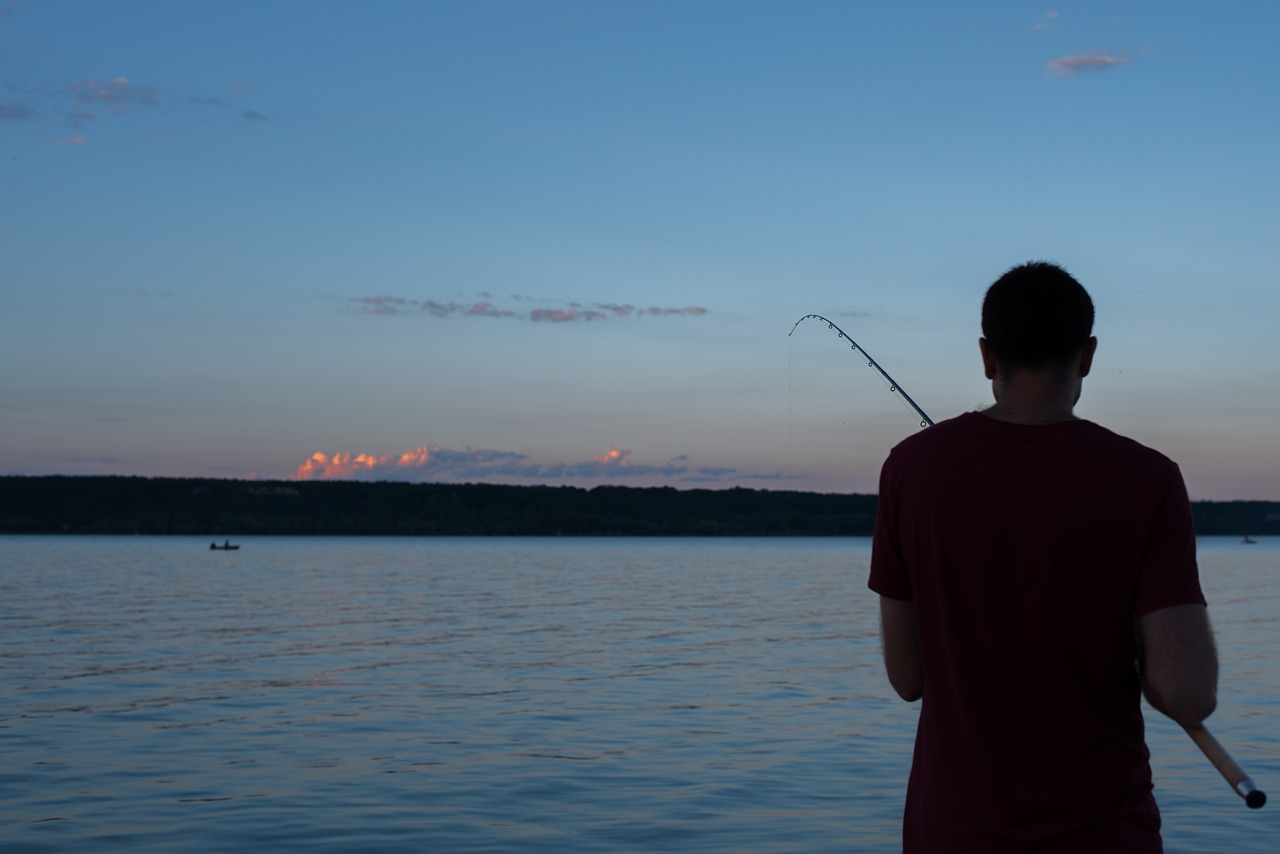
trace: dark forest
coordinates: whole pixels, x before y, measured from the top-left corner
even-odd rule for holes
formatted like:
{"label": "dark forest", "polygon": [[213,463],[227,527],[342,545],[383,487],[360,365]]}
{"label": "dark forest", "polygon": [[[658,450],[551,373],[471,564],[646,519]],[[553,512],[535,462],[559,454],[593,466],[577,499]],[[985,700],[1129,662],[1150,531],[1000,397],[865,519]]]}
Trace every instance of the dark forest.
{"label": "dark forest", "polygon": [[[596,488],[338,481],[314,482],[126,477],[0,477],[0,533],[155,534],[225,537],[271,535],[767,536],[864,536],[872,533],[877,500],[875,495],[818,493],[737,488],[718,490],[600,486]],[[1280,535],[1280,501],[1194,502],[1197,532],[1206,535]]]}

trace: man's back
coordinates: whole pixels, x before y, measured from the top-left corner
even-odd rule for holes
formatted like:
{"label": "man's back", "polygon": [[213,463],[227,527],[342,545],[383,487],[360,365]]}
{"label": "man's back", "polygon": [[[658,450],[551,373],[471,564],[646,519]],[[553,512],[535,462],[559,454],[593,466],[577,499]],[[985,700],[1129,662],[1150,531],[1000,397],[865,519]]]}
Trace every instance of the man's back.
{"label": "man's back", "polygon": [[1134,619],[1162,607],[1203,602],[1196,573],[1194,538],[1185,488],[1176,466],[1164,456],[1087,421],[1071,420],[1036,426],[1008,423],[972,413],[925,430],[899,445],[884,466],[870,586],[886,598],[913,602],[923,674],[923,701],[905,820],[906,849],[926,851],[1021,849],[1093,826],[1131,839],[1129,850],[1161,850],[1140,709]]}

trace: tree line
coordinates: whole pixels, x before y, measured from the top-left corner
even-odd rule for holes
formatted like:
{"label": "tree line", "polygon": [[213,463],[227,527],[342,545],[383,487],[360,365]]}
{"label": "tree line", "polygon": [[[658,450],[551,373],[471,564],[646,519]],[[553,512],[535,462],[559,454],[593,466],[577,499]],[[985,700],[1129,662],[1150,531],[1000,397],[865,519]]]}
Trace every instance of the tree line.
{"label": "tree line", "polygon": [[[226,537],[257,535],[780,536],[866,536],[872,534],[877,500],[875,495],[730,488],[722,490],[608,486],[581,487],[336,481],[312,482],[94,476],[0,476],[0,533],[157,534]],[[1257,535],[1280,534],[1280,501],[1193,502],[1197,531],[1202,534]]]}

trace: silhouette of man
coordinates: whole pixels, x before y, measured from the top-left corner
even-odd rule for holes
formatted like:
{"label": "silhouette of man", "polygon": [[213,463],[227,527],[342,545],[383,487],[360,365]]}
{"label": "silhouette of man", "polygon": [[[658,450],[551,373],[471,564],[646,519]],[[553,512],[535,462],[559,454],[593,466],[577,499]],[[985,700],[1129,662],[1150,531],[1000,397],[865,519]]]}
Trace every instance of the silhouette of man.
{"label": "silhouette of man", "polygon": [[882,469],[869,586],[880,595],[884,660],[891,685],[905,701],[922,700],[904,816],[903,841],[906,852],[1160,852],[1162,848],[1139,697],[1184,726],[1200,723],[1216,706],[1217,659],[1198,577],[1190,506],[1180,470],[1169,458],[1073,414],[1096,350],[1093,302],[1080,284],[1059,266],[1037,261],[1012,268],[990,287],[983,301],[980,352],[996,401],[991,407],[947,420],[908,438],[893,449]]}

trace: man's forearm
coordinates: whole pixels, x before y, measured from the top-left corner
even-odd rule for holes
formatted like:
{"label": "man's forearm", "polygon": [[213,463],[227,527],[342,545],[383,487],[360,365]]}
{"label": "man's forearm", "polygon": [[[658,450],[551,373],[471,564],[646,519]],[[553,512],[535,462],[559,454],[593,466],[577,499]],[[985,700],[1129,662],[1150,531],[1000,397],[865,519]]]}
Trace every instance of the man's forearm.
{"label": "man's forearm", "polygon": [[1144,694],[1152,706],[1184,727],[1195,726],[1209,716],[1216,707],[1218,668],[1217,656],[1206,609],[1199,604],[1175,606],[1158,610],[1144,616],[1140,622],[1144,656],[1142,672],[1142,686]]}
{"label": "man's forearm", "polygon": [[920,654],[914,605],[908,601],[881,596],[881,624],[883,655],[890,682],[901,698],[909,702],[920,698],[923,690],[923,667]]}

